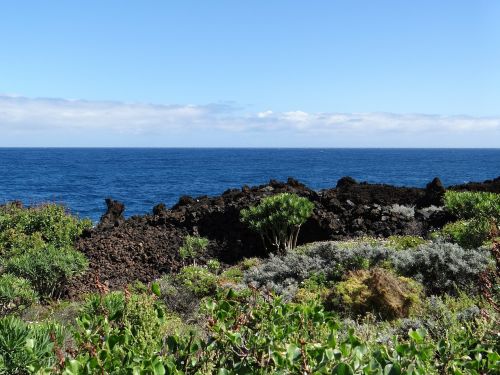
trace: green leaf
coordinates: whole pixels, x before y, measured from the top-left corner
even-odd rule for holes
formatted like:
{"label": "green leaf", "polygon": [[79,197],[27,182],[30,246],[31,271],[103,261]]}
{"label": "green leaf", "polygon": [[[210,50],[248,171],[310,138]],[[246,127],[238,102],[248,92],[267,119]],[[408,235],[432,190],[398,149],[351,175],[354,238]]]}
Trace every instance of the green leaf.
{"label": "green leaf", "polygon": [[156,296],[161,297],[161,292],[160,285],[158,283],[154,282],[151,286],[151,290]]}
{"label": "green leaf", "polygon": [[389,364],[385,366],[384,371],[384,375],[401,375],[401,368],[398,364],[394,363],[395,364]]}
{"label": "green leaf", "polygon": [[287,344],[286,347],[286,356],[287,360],[291,363],[293,363],[294,360],[300,356],[301,352],[300,348],[297,345],[293,344]]}
{"label": "green leaf", "polygon": [[157,361],[153,364],[154,368],[154,375],[164,375],[166,371],[165,372],[165,368],[163,365],[160,361]]}
{"label": "green leaf", "polygon": [[338,363],[334,368],[332,372],[332,374],[341,375],[354,375],[354,371],[350,365],[345,363]]}

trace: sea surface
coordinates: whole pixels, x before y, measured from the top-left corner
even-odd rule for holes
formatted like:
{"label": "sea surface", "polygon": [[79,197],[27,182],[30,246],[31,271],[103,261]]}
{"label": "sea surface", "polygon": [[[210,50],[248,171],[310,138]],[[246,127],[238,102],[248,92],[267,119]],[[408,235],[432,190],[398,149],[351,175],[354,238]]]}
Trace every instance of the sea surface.
{"label": "sea surface", "polygon": [[291,176],[317,190],[334,186],[341,176],[351,176],[360,181],[398,185],[422,187],[434,177],[439,176],[445,185],[449,185],[495,178],[500,175],[500,149],[143,149],[111,148],[0,148],[0,204],[13,200],[19,200],[29,205],[48,201],[63,203],[75,214],[97,221],[105,210],[104,198],[109,197],[123,201],[126,206],[126,216],[148,213],[156,203],[163,202],[168,206],[175,204],[180,196],[218,195],[230,188],[238,188],[245,184],[250,185],[264,184],[271,179],[284,180]]}

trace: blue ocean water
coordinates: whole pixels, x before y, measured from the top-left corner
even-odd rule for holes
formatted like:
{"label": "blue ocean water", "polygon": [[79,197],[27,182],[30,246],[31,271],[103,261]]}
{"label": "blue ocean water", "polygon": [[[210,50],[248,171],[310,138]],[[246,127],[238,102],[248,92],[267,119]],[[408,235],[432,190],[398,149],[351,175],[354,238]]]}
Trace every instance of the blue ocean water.
{"label": "blue ocean water", "polygon": [[238,188],[245,184],[254,185],[266,183],[271,179],[286,180],[290,175],[314,189],[334,187],[340,177],[348,175],[362,181],[421,187],[438,175],[446,185],[489,179],[500,176],[500,149],[146,149],[86,148],[72,149],[50,148],[0,148],[0,203],[12,200],[22,200],[26,205],[49,201],[63,203],[75,214],[97,220],[105,210],[104,197],[111,197],[126,203],[126,216],[148,213],[156,203],[163,202],[169,206],[175,204],[181,195],[217,195],[229,188]]}

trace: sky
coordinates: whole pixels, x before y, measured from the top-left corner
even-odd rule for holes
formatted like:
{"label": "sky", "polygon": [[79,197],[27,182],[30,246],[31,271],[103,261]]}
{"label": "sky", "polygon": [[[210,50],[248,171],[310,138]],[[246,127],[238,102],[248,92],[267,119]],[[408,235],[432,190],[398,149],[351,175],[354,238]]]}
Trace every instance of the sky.
{"label": "sky", "polygon": [[17,0],[0,2],[0,147],[311,147],[500,147],[500,0],[421,0],[417,1],[383,0],[324,0],[170,1],[138,0],[34,1]]}

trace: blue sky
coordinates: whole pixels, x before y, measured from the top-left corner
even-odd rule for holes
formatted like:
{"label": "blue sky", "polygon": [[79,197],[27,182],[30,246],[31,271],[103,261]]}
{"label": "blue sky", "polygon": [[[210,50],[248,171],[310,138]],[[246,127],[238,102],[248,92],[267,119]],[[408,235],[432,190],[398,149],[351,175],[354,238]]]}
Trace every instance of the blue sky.
{"label": "blue sky", "polygon": [[333,1],[108,1],[16,1],[0,3],[0,146],[175,146],[438,147],[500,147],[500,1],[412,1],[357,0]]}

